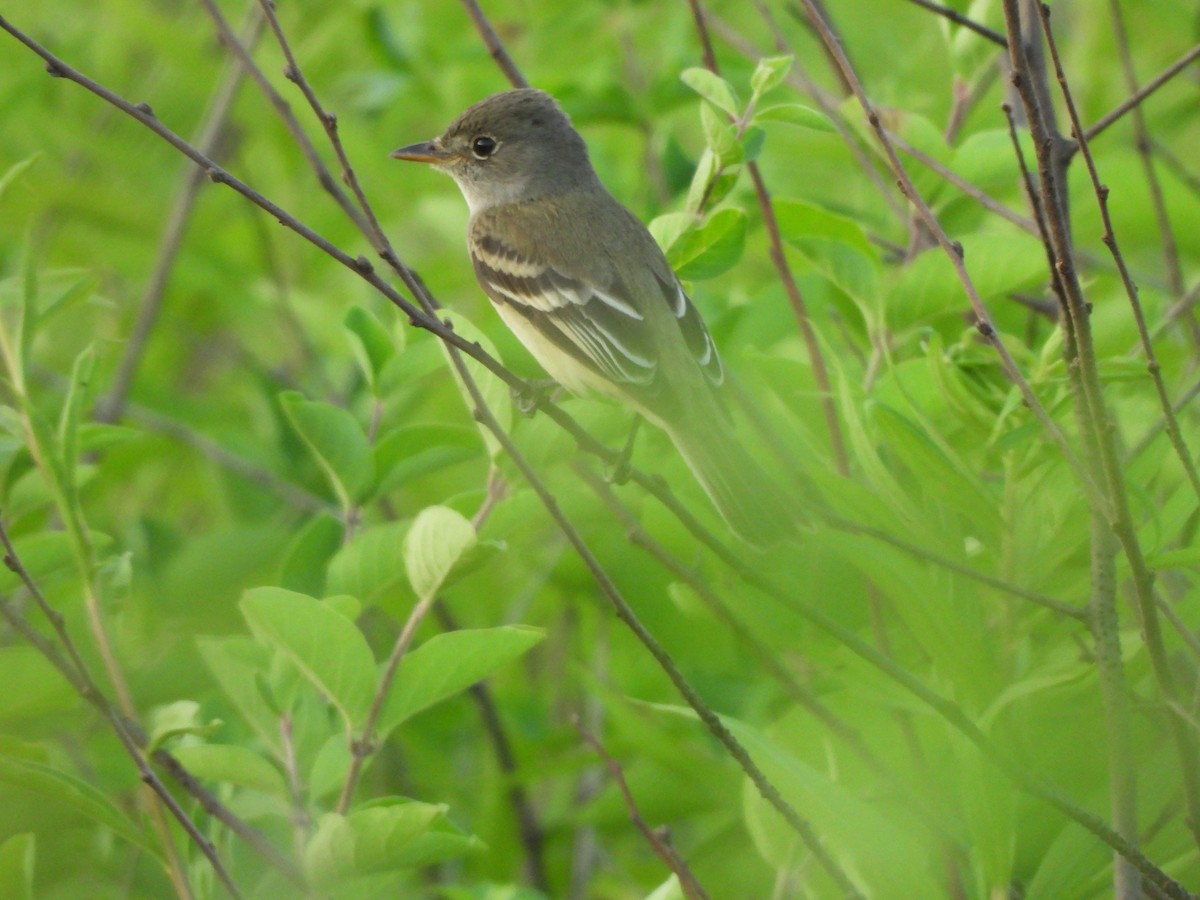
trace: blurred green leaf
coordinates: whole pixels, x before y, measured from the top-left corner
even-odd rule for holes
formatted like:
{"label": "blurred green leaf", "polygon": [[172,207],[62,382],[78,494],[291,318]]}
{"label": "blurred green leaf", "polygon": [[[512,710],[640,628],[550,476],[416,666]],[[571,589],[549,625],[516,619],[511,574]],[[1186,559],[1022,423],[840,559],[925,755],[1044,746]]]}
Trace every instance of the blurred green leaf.
{"label": "blurred green leaf", "polygon": [[730,116],[738,116],[738,107],[733,90],[727,82],[719,76],[706,69],[698,67],[685,69],[680,76],[683,82],[702,97]]}
{"label": "blurred green leaf", "polygon": [[785,103],[762,108],[756,111],[752,120],[757,124],[778,122],[827,133],[836,133],[836,129],[823,113],[798,103]]}
{"label": "blurred green leaf", "polygon": [[308,596],[274,587],[263,587],[247,591],[239,605],[256,639],[284,654],[315,687],[323,693],[342,715],[348,732],[361,722],[369,707],[375,684],[375,662],[367,642],[355,624],[323,603]]}
{"label": "blurred green leaf", "polygon": [[732,268],[740,259],[745,245],[747,217],[741,209],[727,208],[716,212],[700,227],[685,232],[667,249],[667,258],[680,278],[686,280],[702,280],[714,277]]}
{"label": "blurred green leaf", "polygon": [[310,449],[328,478],[341,505],[346,509],[364,494],[373,477],[373,463],[371,450],[362,427],[348,411],[327,403],[305,400],[301,394],[288,391],[279,396],[282,408],[298,434]]}
{"label": "blurred green leaf", "polygon": [[118,808],[102,791],[72,774],[42,763],[10,755],[0,746],[0,781],[16,788],[34,793],[53,803],[62,804],[98,824],[110,830],[118,837],[157,859],[161,859],[157,843],[147,835]]}
{"label": "blurred green leaf", "polygon": [[283,799],[290,799],[290,793],[284,777],[266,758],[244,746],[206,743],[183,745],[172,749],[172,755],[192,774],[204,780],[226,783],[261,791]]}
{"label": "blurred green leaf", "polygon": [[466,689],[514,661],[544,638],[543,630],[522,626],[506,626],[492,629],[462,630],[436,635],[404,656],[399,665],[393,687],[387,698],[379,721],[378,734],[385,736],[402,723],[423,710]]}
{"label": "blurred green leaf", "polygon": [[9,836],[0,846],[0,895],[11,900],[34,900],[34,876],[36,849],[36,835],[30,832]]}
{"label": "blurred green leaf", "polygon": [[355,356],[364,375],[374,390],[378,390],[379,378],[385,366],[396,355],[395,339],[371,312],[364,307],[354,306],[347,312],[344,322]]}
{"label": "blurred green leaf", "polygon": [[760,58],[751,79],[751,84],[755,101],[763,94],[780,84],[786,77],[794,60],[792,55]]}

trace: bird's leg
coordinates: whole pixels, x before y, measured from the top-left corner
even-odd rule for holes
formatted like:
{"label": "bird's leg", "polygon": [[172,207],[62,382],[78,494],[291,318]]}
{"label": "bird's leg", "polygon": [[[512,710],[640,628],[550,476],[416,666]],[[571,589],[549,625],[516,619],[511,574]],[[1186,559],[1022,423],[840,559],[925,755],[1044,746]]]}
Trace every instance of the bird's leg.
{"label": "bird's leg", "polygon": [[631,460],[636,437],[643,420],[641,416],[635,414],[627,440],[619,456],[607,476],[610,483],[619,484],[625,483],[630,476]]}
{"label": "bird's leg", "polygon": [[522,387],[513,389],[513,399],[518,410],[525,416],[532,416],[542,401],[548,398],[552,400],[560,389],[558,383],[552,379],[527,380]]}

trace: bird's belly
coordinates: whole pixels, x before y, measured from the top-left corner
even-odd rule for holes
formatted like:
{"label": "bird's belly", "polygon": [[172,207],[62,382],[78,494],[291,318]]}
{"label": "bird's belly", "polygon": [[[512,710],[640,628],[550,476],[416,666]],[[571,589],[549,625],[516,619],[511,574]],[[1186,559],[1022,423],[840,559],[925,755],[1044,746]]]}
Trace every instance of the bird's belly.
{"label": "bird's belly", "polygon": [[492,302],[504,322],[552,379],[575,395],[587,394],[590,390],[618,399],[624,399],[615,387],[584,364],[570,356],[546,337],[522,315],[507,304]]}

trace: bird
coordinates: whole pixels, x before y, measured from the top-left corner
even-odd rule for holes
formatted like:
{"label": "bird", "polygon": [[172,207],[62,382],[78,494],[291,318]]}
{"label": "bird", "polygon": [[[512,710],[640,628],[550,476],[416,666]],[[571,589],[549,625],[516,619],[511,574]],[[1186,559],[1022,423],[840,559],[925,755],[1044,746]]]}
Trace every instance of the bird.
{"label": "bird", "polygon": [[791,533],[795,519],[757,463],[736,438],[725,394],[727,374],[708,327],[645,225],[606,189],[593,167],[584,140],[553,96],[539,89],[519,88],[493,94],[466,109],[436,138],[394,150],[392,159],[428,163],[454,178],[470,209],[466,240],[477,281],[504,322],[553,380],[574,395],[597,393],[623,403],[665,432],[731,529],[751,546],[768,547]]}

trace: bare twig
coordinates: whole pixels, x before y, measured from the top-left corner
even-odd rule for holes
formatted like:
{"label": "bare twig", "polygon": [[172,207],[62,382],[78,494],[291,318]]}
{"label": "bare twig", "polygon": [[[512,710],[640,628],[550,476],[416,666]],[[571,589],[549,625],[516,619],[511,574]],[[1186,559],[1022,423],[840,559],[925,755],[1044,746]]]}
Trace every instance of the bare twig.
{"label": "bare twig", "polygon": [[1137,90],[1127,99],[1087,128],[1083,133],[1087,141],[1091,141],[1126,114],[1140,105],[1143,101],[1200,57],[1200,43],[1187,52],[1156,77]]}
{"label": "bare twig", "polygon": [[624,777],[621,765],[604,747],[600,741],[584,727],[578,716],[572,718],[572,724],[580,735],[602,759],[610,775],[616,784],[626,806],[630,820],[646,840],[654,851],[675,875],[687,900],[708,900],[708,896],[690,869],[671,844],[657,832],[649,827],[640,813],[632,793]]}
{"label": "bare twig", "polygon": [[[1166,208],[1162,187],[1151,152],[1148,129],[1143,107],[1139,103],[1131,106],[1129,110],[1135,141],[1135,147],[1142,165],[1163,247],[1163,256],[1170,288],[1174,298],[1181,298],[1185,290],[1176,239]],[[1127,88],[1133,97],[1138,94],[1139,88],[1129,46],[1129,41],[1123,14],[1118,0],[1110,0],[1109,5],[1117,47]],[[1200,345],[1200,327],[1193,316],[1188,316],[1193,342]],[[1077,140],[1085,142],[1082,126],[1076,122],[1074,126]]]}
{"label": "bare twig", "polygon": [[896,147],[916,160],[985,208],[1027,232],[1038,235],[1037,223],[1011,209],[933,158],[898,136],[889,132],[889,138]]}
{"label": "bare twig", "polygon": [[476,0],[462,0],[462,4],[489,53],[511,85],[516,88],[526,88],[530,86],[508,53],[498,35]]}
{"label": "bare twig", "polygon": [[908,2],[933,12],[970,30],[998,46],[1008,48],[1007,40],[1003,34],[983,25],[948,7],[930,0],[908,0]]}

